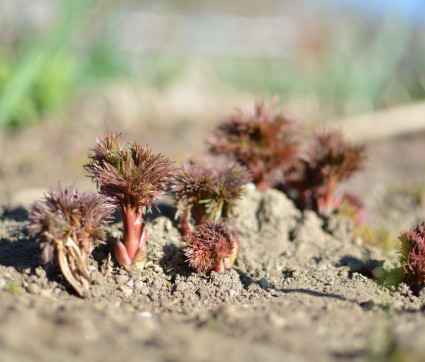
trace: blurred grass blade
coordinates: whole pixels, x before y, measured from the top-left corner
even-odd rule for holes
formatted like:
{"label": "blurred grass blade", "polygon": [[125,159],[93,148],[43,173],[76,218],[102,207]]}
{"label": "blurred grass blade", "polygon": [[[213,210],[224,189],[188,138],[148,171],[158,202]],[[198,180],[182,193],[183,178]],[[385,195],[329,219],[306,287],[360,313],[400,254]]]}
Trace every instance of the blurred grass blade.
{"label": "blurred grass blade", "polygon": [[12,76],[8,80],[4,86],[0,95],[0,128],[8,126],[14,112],[32,89],[48,60],[53,57],[59,52],[69,47],[70,39],[79,22],[82,20],[82,15],[89,5],[94,2],[79,0],[68,1],[62,0],[62,12],[57,21],[52,27],[45,37],[28,48],[20,57],[21,61],[17,64]]}

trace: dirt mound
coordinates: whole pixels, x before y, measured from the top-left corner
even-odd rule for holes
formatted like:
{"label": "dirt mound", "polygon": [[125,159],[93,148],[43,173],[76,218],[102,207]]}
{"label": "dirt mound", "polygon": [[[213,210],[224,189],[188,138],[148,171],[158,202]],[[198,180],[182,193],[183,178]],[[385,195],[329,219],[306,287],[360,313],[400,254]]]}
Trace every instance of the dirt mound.
{"label": "dirt mound", "polygon": [[0,322],[0,356],[7,361],[89,359],[107,361],[117,359],[159,361],[223,360],[250,361],[358,360],[368,357],[385,359],[398,354],[420,355],[423,351],[417,342],[424,333],[422,312],[425,295],[415,296],[403,283],[398,289],[389,282],[390,271],[395,268],[395,263],[376,248],[364,245],[355,238],[351,221],[338,217],[323,220],[311,211],[300,212],[284,194],[275,190],[260,192],[248,186],[245,197],[239,204],[230,223],[240,235],[242,250],[235,267],[227,272],[206,277],[189,269],[182,254],[185,246],[171,220],[161,215],[148,223],[148,261],[143,271],[113,267],[109,272],[106,261],[114,235],[120,232],[121,223],[111,225],[109,244],[98,247],[89,261],[93,284],[86,300],[76,297],[56,266],[40,266],[38,248],[28,235],[25,207],[5,214],[0,221]]}

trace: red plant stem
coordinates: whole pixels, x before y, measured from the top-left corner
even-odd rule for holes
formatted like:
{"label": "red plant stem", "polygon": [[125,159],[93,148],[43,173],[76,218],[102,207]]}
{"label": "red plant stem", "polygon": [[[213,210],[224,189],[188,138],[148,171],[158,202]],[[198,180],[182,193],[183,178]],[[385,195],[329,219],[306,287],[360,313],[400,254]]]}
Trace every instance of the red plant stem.
{"label": "red plant stem", "polygon": [[207,275],[210,275],[212,271],[219,273],[224,271],[225,269],[225,268],[224,264],[223,259],[220,259],[216,266],[207,272]]}
{"label": "red plant stem", "polygon": [[270,188],[270,183],[266,181],[263,179],[261,180],[256,183],[255,182],[256,188],[259,191],[263,191],[269,188]]}
{"label": "red plant stem", "polygon": [[190,224],[187,219],[188,218],[182,217],[180,217],[179,222],[179,228],[183,236],[184,236],[188,235],[192,233],[192,230]]}
{"label": "red plant stem", "polygon": [[193,213],[193,215],[195,226],[200,225],[206,222],[205,217],[206,213],[206,209],[205,205],[195,203]]}
{"label": "red plant stem", "polygon": [[227,270],[231,268],[232,266],[232,262],[230,258],[224,258],[222,262],[223,268],[225,270]]}
{"label": "red plant stem", "polygon": [[334,209],[334,193],[336,186],[336,181],[335,177],[331,177],[329,180],[328,185],[328,189],[327,187],[326,194],[325,207],[327,212],[328,212]]}
{"label": "red plant stem", "polygon": [[130,206],[131,205],[126,205],[121,208],[123,223],[123,243],[127,251],[129,259],[133,260],[140,248],[145,245],[145,240],[142,240],[142,236],[144,227],[143,218],[142,212],[138,209]]}
{"label": "red plant stem", "polygon": [[263,191],[270,187],[270,184],[264,179],[264,175],[259,166],[255,165],[250,165],[249,170],[251,174],[253,182],[256,186],[257,190],[262,191]]}

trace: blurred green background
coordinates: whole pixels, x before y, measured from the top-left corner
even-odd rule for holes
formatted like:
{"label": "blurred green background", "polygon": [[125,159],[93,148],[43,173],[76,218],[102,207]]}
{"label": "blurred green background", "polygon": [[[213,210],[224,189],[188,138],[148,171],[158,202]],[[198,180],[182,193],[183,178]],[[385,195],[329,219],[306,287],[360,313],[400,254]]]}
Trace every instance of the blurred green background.
{"label": "blurred green background", "polygon": [[[74,101],[74,107],[83,107],[82,99],[90,99],[96,92],[123,86],[139,94],[142,106],[148,103],[174,102],[174,108],[205,104],[205,98],[219,107],[222,97],[237,106],[240,99],[267,99],[277,93],[290,111],[308,119],[332,119],[391,107],[419,100],[425,97],[425,4],[419,0],[392,1],[364,0],[352,1],[310,0],[297,4],[286,0],[248,1],[237,0],[229,1],[149,1],[39,0],[29,2],[22,0],[0,0],[0,128],[19,128],[39,122],[46,117],[60,118]],[[158,111],[151,116],[161,117]],[[218,113],[228,112],[226,107]]]}

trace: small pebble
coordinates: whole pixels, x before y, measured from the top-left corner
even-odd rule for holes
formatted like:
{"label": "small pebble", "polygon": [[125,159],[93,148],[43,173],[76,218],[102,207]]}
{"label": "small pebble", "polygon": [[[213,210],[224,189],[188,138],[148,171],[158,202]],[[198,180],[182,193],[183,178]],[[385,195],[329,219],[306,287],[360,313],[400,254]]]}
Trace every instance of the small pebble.
{"label": "small pebble", "polygon": [[123,285],[129,281],[129,277],[126,275],[117,275],[115,278],[117,284],[119,284]]}
{"label": "small pebble", "polygon": [[39,277],[42,278],[40,277],[45,277],[46,275],[46,274],[45,270],[41,267],[37,267],[35,270],[35,274]]}
{"label": "small pebble", "polygon": [[181,292],[185,291],[187,287],[185,283],[181,283],[181,282],[177,284],[176,285],[176,291],[180,291]]}
{"label": "small pebble", "polygon": [[270,292],[270,296],[276,297],[280,295],[280,292],[276,290],[270,289],[269,292]]}
{"label": "small pebble", "polygon": [[287,324],[287,320],[285,318],[275,314],[272,314],[270,317],[271,321],[276,327],[280,328],[286,325]]}
{"label": "small pebble", "polygon": [[393,305],[393,308],[398,309],[403,309],[404,303],[402,301],[398,300],[397,300],[393,303],[392,307]]}
{"label": "small pebble", "polygon": [[40,295],[49,299],[53,298],[52,297],[52,292],[51,290],[47,290],[43,289],[40,291]]}
{"label": "small pebble", "polygon": [[134,284],[134,282],[131,278],[126,284],[128,287],[133,288]]}
{"label": "small pebble", "polygon": [[136,280],[135,284],[134,282],[134,287],[138,289],[141,289],[144,285],[144,283],[139,280]]}
{"label": "small pebble", "polygon": [[210,297],[210,291],[206,288],[200,288],[198,292],[200,297],[203,299],[206,299]]}
{"label": "small pebble", "polygon": [[233,317],[237,315],[238,313],[236,307],[233,305],[224,305],[218,309],[216,313],[218,314],[222,314],[227,317]]}
{"label": "small pebble", "polygon": [[120,285],[119,290],[121,290],[124,295],[124,296],[128,297],[132,294],[133,290],[125,286],[121,286]]}
{"label": "small pebble", "polygon": [[145,295],[149,295],[150,293],[150,289],[146,287],[143,287],[141,290],[141,294]]}
{"label": "small pebble", "polygon": [[246,289],[249,293],[253,293],[254,292],[258,293],[260,289],[260,287],[255,283],[251,283]]}
{"label": "small pebble", "polygon": [[39,294],[40,292],[40,288],[37,284],[33,283],[28,286],[27,291],[32,294]]}
{"label": "small pebble", "polygon": [[261,278],[259,282],[261,286],[263,289],[267,289],[270,288],[270,285],[268,281],[264,276],[263,278]]}
{"label": "small pebble", "polygon": [[140,312],[139,315],[144,318],[151,318],[152,316],[153,315],[149,312],[145,311],[144,312]]}

